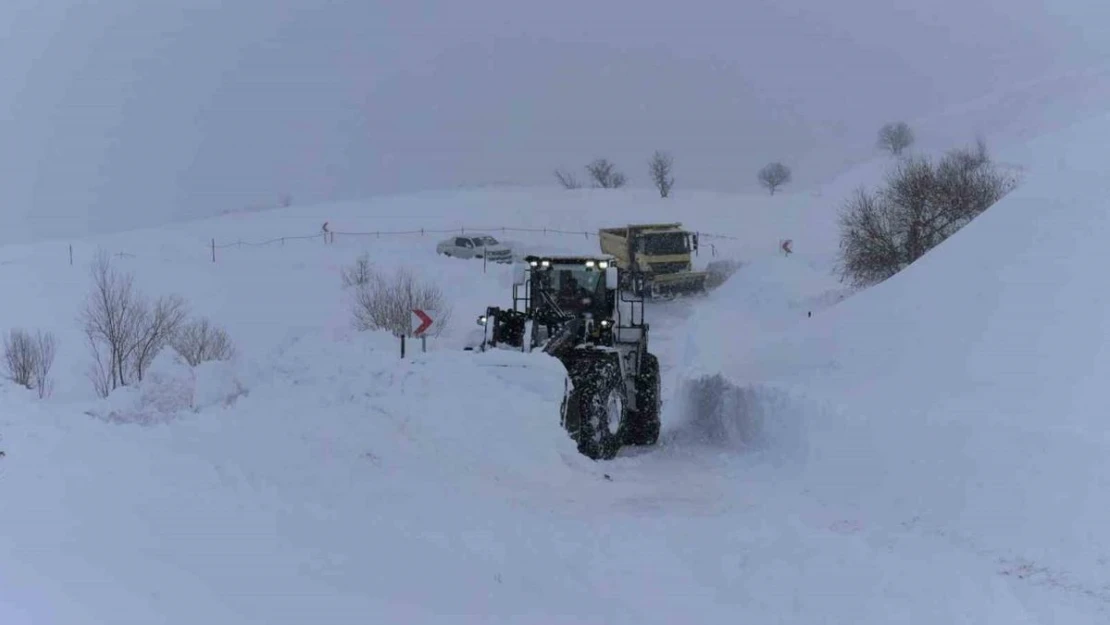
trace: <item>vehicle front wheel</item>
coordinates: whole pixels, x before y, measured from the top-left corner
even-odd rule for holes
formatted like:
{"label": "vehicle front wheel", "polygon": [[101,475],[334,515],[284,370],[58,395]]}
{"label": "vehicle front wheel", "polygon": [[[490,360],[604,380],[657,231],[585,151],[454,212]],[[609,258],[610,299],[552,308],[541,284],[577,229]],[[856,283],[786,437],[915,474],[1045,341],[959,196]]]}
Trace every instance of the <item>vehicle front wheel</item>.
{"label": "vehicle front wheel", "polygon": [[619,364],[611,361],[600,361],[592,368],[591,375],[582,381],[574,393],[577,397],[579,423],[577,440],[579,452],[593,459],[612,459],[619,451],[628,415],[628,411],[620,377]]}

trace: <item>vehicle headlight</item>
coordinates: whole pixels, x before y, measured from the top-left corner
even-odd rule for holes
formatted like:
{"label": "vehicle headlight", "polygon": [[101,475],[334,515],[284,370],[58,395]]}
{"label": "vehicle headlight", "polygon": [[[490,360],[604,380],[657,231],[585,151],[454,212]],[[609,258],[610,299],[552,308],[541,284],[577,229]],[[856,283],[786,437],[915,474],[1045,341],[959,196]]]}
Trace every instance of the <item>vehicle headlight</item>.
{"label": "vehicle headlight", "polygon": [[613,325],[613,321],[609,319],[605,319],[600,321],[600,326],[603,328],[609,328]]}
{"label": "vehicle headlight", "polygon": [[585,262],[585,266],[588,268],[593,268],[595,265],[595,261],[589,260]]}
{"label": "vehicle headlight", "polygon": [[541,262],[542,266],[546,268],[551,266],[551,261],[548,260],[544,260]]}
{"label": "vehicle headlight", "polygon": [[598,267],[604,269],[608,267],[609,265],[608,261],[601,261],[599,262],[598,263]]}
{"label": "vehicle headlight", "polygon": [[477,324],[481,326],[487,325],[486,324],[487,320],[488,319],[486,315],[482,315],[477,318]]}
{"label": "vehicle headlight", "polygon": [[539,265],[538,261],[533,261],[535,260],[529,262],[532,267],[536,267]]}

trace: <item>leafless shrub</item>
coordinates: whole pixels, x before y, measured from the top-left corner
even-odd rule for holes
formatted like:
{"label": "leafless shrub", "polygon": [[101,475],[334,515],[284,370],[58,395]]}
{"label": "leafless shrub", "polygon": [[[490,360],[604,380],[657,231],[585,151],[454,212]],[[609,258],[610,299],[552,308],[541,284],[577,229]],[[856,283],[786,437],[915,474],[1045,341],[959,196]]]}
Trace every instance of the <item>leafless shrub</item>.
{"label": "leafless shrub", "polygon": [[887,123],[879,130],[877,143],[878,147],[896,156],[900,156],[906,148],[913,144],[915,138],[912,129],[904,122]]}
{"label": "leafless shrub", "polygon": [[186,323],[177,331],[172,340],[171,345],[186,361],[191,366],[196,366],[203,362],[230,360],[234,355],[235,351],[231,340],[226,330],[213,324],[206,318],[200,318]]}
{"label": "leafless shrub", "polygon": [[185,302],[178,296],[159,297],[152,306],[134,286],[132,275],[118,272],[112,265],[108,254],[99,252],[91,268],[93,287],[80,314],[80,318],[94,361],[88,373],[96,391],[101,396],[107,396],[114,389],[129,384],[132,380],[141,381],[145,371],[163,347],[167,345],[185,320],[187,309]]}
{"label": "leafless shrub", "polygon": [[451,309],[442,292],[435,284],[421,282],[409,269],[401,269],[389,278],[375,273],[371,280],[357,288],[353,309],[355,327],[359,330],[388,330],[397,335],[408,335],[411,331],[412,310],[418,309],[434,313],[435,323],[430,332],[429,336],[438,336],[450,319]]}
{"label": "leafless shrub", "polygon": [[604,188],[619,188],[625,186],[626,180],[624,175],[616,170],[615,165],[606,159],[597,159],[586,166],[586,170],[593,181],[595,187]]}
{"label": "leafless shrub", "polygon": [[902,161],[887,177],[885,187],[873,193],[861,189],[845,204],[840,219],[840,272],[843,279],[858,287],[876,284],[899,272],[960,229],[1012,190],[1017,184],[1016,179],[996,167],[991,160],[985,144],[980,140],[974,148],[951,151],[935,164],[921,158]]}
{"label": "leafless shrub", "polygon": [[135,343],[130,353],[129,363],[136,380],[141,382],[145,371],[161,350],[170,343],[185,321],[187,314],[187,306],[183,299],[176,295],[158,298],[152,307],[141,301],[141,312],[138,316],[135,337]]}
{"label": "leafless shrub", "polygon": [[761,185],[768,189],[771,195],[774,195],[778,188],[792,180],[792,172],[788,167],[778,162],[774,162],[767,165],[759,171],[757,176]]}
{"label": "leafless shrub", "polygon": [[341,269],[341,278],[343,287],[347,288],[359,286],[366,284],[371,279],[372,273],[372,266],[369,260],[368,254],[364,253],[358,257],[352,265]]}
{"label": "leafless shrub", "polygon": [[106,396],[113,390],[126,384],[130,373],[128,363],[136,345],[145,309],[139,295],[134,288],[132,276],[118,273],[111,263],[109,255],[102,251],[98,254],[91,267],[93,286],[81,315],[85,334],[93,354],[95,362],[89,374],[99,395]]}
{"label": "leafless shrub", "polygon": [[16,329],[11,331],[5,339],[4,349],[7,378],[14,383],[31,389],[35,370],[35,364],[34,342],[30,334],[23,330]]}
{"label": "leafless shrub", "polygon": [[39,331],[33,336],[27,331],[20,329],[13,329],[5,339],[4,344],[5,363],[7,376],[12,382],[38,392],[40,399],[52,393],[52,382],[49,375],[55,358],[56,344],[53,334]]}
{"label": "leafless shrub", "polygon": [[649,174],[653,182],[657,188],[662,198],[667,198],[674,183],[674,178],[670,175],[673,167],[673,158],[667,153],[656,151],[649,162]]}
{"label": "leafless shrub", "polygon": [[34,349],[36,355],[35,362],[33,383],[40,399],[49,396],[53,391],[53,381],[50,376],[56,353],[56,341],[52,333],[38,331],[35,336]]}
{"label": "leafless shrub", "polygon": [[570,190],[582,188],[582,184],[578,178],[571,172],[565,170],[559,169],[554,172],[554,174],[558,181],[563,188]]}

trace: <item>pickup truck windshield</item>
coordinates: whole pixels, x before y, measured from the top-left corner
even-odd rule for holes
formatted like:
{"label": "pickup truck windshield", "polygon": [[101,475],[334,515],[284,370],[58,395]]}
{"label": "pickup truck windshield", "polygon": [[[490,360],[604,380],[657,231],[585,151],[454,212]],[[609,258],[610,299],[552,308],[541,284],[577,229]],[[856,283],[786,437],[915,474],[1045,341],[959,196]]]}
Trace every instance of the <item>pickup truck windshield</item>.
{"label": "pickup truck windshield", "polygon": [[639,238],[639,249],[640,253],[651,256],[658,255],[684,254],[690,252],[687,233],[679,232],[644,234]]}

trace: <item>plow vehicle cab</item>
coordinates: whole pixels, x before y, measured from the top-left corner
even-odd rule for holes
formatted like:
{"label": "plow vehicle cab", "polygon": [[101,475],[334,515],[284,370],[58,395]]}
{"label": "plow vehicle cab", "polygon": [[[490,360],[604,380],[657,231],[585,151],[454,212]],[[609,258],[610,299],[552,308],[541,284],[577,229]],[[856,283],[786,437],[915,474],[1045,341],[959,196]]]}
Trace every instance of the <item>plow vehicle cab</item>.
{"label": "plow vehicle cab", "polygon": [[643,298],[621,290],[621,271],[610,256],[528,256],[518,268],[514,279],[512,308],[491,307],[477,320],[484,330],[481,350],[499,348],[541,353],[557,358],[567,370],[566,387],[560,418],[563,425],[583,454],[595,459],[612,459],[623,444],[648,445],[656,443],[660,429],[660,380],[658,359],[648,351],[649,326],[644,320]]}

